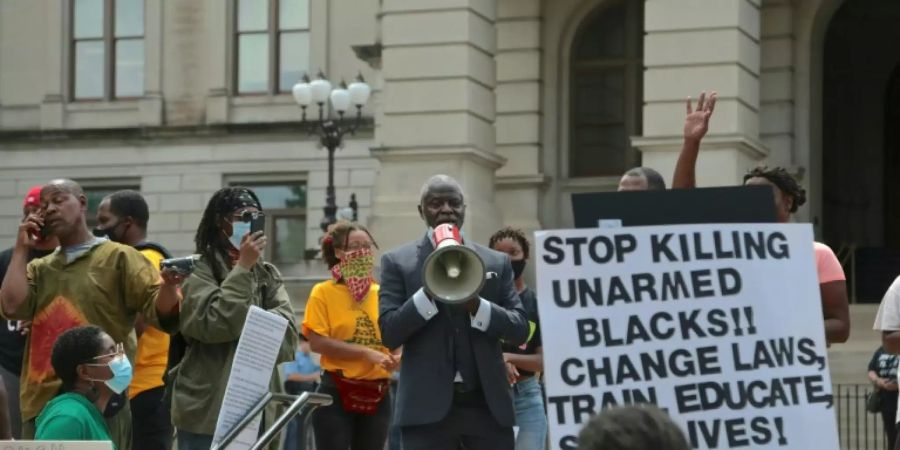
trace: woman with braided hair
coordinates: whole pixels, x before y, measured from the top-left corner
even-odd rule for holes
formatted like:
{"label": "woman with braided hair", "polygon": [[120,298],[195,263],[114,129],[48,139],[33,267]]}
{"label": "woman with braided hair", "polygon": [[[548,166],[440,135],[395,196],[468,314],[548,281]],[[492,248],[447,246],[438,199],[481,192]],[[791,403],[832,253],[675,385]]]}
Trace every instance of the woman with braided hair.
{"label": "woman with braided hair", "polygon": [[[814,248],[824,319],[826,340],[829,344],[845,342],[849,337],[850,330],[849,309],[845,275],[839,261],[830,247],[823,243],[815,242]],[[692,108],[691,98],[687,99],[687,114],[685,119],[684,136],[685,143],[677,161],[672,184],[673,188],[696,188],[696,163],[700,147],[700,142],[707,132],[709,121],[715,105],[715,92],[706,102],[704,92],[700,97],[696,110]],[[744,176],[744,185],[765,185],[773,188],[778,223],[788,223],[793,213],[806,202],[806,193],[794,177],[783,168],[756,167]]]}
{"label": "woman with braided hair", "polygon": [[321,407],[313,413],[312,422],[317,448],[333,450],[384,450],[391,414],[391,403],[389,397],[389,377],[399,364],[399,355],[392,354],[382,343],[379,325],[379,286],[372,278],[374,263],[373,249],[377,247],[368,230],[360,224],[341,221],[332,225],[322,242],[322,256],[331,271],[332,279],[318,283],[312,289],[306,308],[302,331],[310,343],[311,350],[321,355],[322,375],[319,392],[331,395],[335,401],[329,406]]}
{"label": "woman with braided hair", "polygon": [[[848,300],[845,275],[839,261],[830,247],[823,243],[814,242],[814,248],[824,319],[826,340],[828,344],[845,342],[849,338],[850,326]],[[765,167],[757,167],[744,176],[744,185],[761,185],[773,187],[777,219],[779,223],[788,223],[792,214],[806,202],[806,192],[793,177],[783,168],[778,167],[770,169]]]}
{"label": "woman with braided hair", "polygon": [[[216,192],[208,202],[195,237],[196,251],[200,256],[193,273],[183,282],[180,321],[180,331],[188,345],[182,360],[173,371],[172,423],[177,427],[178,450],[210,449],[232,362],[247,314],[251,306],[256,306],[287,319],[290,323],[278,354],[278,363],[292,360],[299,335],[293,310],[279,272],[275,267],[261,259],[267,240],[261,231],[250,233],[251,222],[263,214],[259,200],[252,190],[241,187],[226,187]],[[277,382],[273,373],[273,387],[277,390]]]}

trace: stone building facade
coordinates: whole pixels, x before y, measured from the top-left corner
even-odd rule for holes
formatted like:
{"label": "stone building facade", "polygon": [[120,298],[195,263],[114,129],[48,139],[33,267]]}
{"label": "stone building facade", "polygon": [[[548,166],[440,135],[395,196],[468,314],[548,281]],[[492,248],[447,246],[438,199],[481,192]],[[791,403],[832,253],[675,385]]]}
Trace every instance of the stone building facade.
{"label": "stone building facade", "polygon": [[468,194],[470,236],[482,241],[503,223],[531,230],[571,226],[571,193],[614,189],[621,171],[638,164],[656,168],[670,180],[681,141],[685,98],[706,90],[718,90],[719,100],[698,164],[698,183],[705,186],[738,184],[745,170],[760,164],[784,166],[800,177],[810,199],[796,219],[814,223],[817,235],[838,250],[850,270],[858,254],[869,255],[878,287],[897,272],[895,248],[900,242],[900,49],[900,5],[885,0],[0,0],[0,240],[11,242],[20,213],[21,197],[31,185],[64,175],[82,182],[96,199],[113,188],[140,188],[151,206],[150,236],[180,254],[189,252],[202,209],[212,192],[226,184],[241,183],[264,189],[279,219],[273,221],[274,258],[303,299],[303,286],[325,275],[324,267],[308,259],[318,245],[327,174],[324,152],[302,127],[288,87],[303,73],[325,72],[333,81],[362,74],[374,89],[362,129],[337,154],[335,177],[338,205],[346,207],[351,193],[357,194],[360,220],[370,225],[382,248],[389,248],[424,232],[415,207],[421,184],[431,173],[446,172],[461,180]]}

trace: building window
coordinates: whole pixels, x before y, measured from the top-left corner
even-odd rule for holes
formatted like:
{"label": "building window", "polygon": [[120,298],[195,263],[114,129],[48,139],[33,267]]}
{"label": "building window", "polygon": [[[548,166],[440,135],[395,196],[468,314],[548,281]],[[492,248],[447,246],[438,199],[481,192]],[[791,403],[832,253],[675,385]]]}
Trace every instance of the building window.
{"label": "building window", "polygon": [[290,91],[292,87],[309,68],[309,0],[236,0],[235,70],[236,90],[237,94],[275,94]]}
{"label": "building window", "polygon": [[87,200],[87,205],[86,218],[88,227],[92,229],[98,225],[97,216],[97,211],[100,203],[104,198],[113,193],[122,190],[140,190],[140,183],[136,180],[132,181],[126,180],[103,180],[101,181],[83,181],[79,182],[83,189]]}
{"label": "building window", "polygon": [[108,100],[120,98],[133,98],[142,96],[144,91],[144,0],[72,0],[71,91],[73,100]]}
{"label": "building window", "polygon": [[239,185],[252,189],[259,198],[266,217],[265,231],[268,241],[265,258],[276,264],[293,264],[305,260],[307,188],[305,181],[254,182],[250,181],[232,181],[230,185]]}
{"label": "building window", "polygon": [[639,164],[638,155],[630,146],[629,137],[641,134],[643,59],[643,1],[618,0],[592,14],[583,23],[574,40],[571,55],[571,93],[569,171],[571,177],[618,176],[628,168]]}

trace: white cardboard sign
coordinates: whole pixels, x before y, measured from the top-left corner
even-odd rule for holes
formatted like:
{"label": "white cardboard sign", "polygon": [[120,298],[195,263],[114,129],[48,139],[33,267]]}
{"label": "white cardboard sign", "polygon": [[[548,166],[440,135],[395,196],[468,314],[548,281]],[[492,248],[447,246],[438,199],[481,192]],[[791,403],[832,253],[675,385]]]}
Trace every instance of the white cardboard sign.
{"label": "white cardboard sign", "polygon": [[682,428],[692,445],[699,449],[800,449],[839,450],[811,228],[808,224],[726,224],[538,231],[536,235],[537,286],[543,339],[548,415],[552,448],[576,449],[578,432],[591,416],[608,406],[651,402],[666,410]]}

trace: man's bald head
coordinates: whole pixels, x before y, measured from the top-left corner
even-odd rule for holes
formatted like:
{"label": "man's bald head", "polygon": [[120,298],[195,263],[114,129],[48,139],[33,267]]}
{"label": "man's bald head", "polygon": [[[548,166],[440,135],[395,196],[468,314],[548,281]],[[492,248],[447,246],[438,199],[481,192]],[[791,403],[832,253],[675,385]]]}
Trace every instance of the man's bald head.
{"label": "man's bald head", "polygon": [[85,222],[85,214],[87,207],[87,200],[83,190],[79,184],[69,179],[55,179],[46,184],[41,191],[41,207],[48,232],[58,237],[61,245],[69,245],[82,242],[85,236],[91,236]]}
{"label": "man's bald head", "polygon": [[41,192],[42,197],[50,193],[63,192],[68,193],[76,197],[85,195],[83,189],[76,181],[69,179],[55,179],[46,184],[43,188]]}
{"label": "man's bald head", "polygon": [[618,191],[634,191],[657,190],[665,190],[666,186],[665,181],[661,174],[652,168],[644,167],[636,167],[626,172],[620,180]]}
{"label": "man's bald head", "polygon": [[424,184],[421,190],[420,201],[418,208],[420,215],[430,228],[445,223],[453,223],[458,227],[462,227],[465,215],[464,195],[460,184],[450,176],[441,174],[430,177]]}

